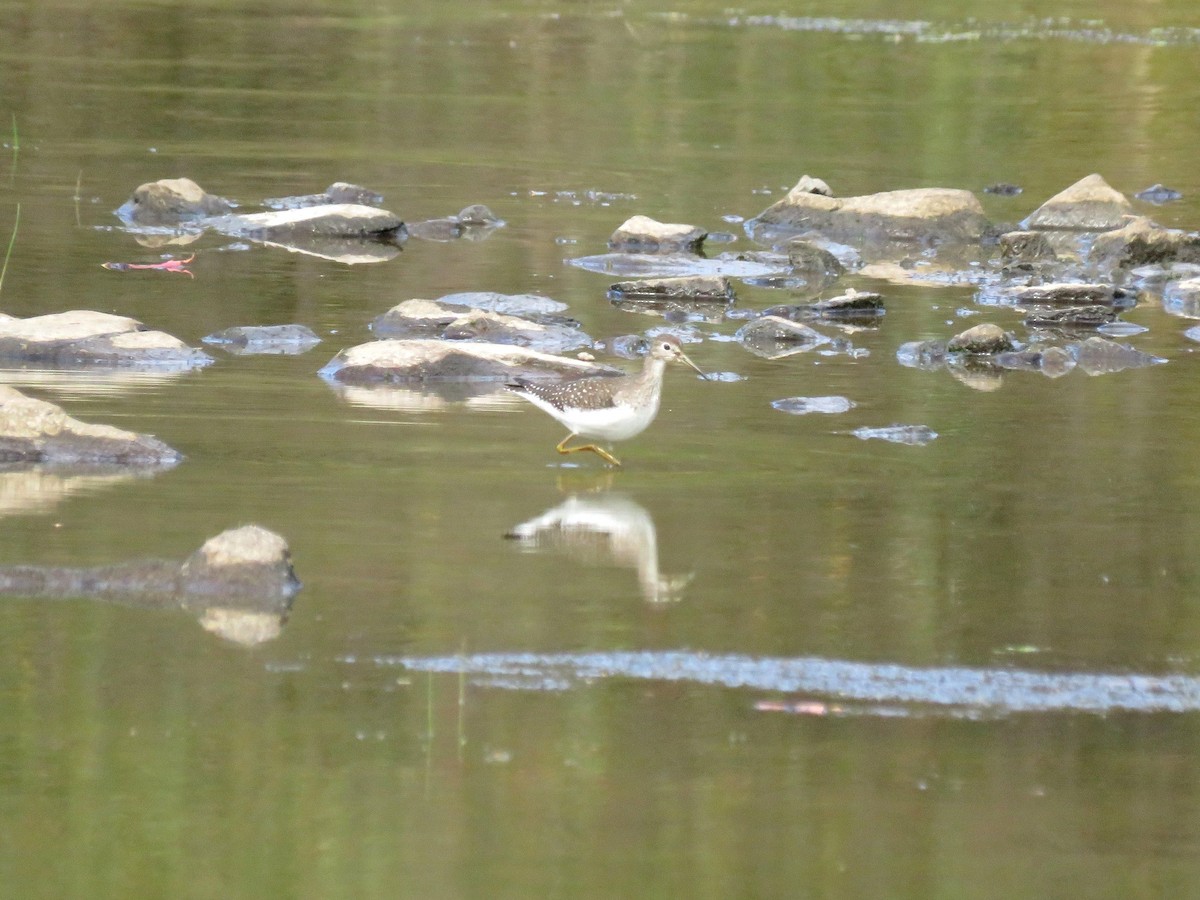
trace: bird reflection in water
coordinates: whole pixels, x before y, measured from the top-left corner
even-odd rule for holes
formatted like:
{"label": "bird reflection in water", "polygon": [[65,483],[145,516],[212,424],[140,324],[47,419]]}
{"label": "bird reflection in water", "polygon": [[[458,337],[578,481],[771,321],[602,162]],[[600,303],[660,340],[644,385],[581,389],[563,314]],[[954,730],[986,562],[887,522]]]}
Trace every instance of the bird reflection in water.
{"label": "bird reflection in water", "polygon": [[643,598],[650,603],[677,602],[694,575],[670,576],[660,573],[655,524],[647,510],[630,498],[618,494],[602,493],[593,495],[574,495],[537,517],[517,525],[504,537],[518,541],[529,552],[556,552],[588,565],[613,565],[636,570]]}

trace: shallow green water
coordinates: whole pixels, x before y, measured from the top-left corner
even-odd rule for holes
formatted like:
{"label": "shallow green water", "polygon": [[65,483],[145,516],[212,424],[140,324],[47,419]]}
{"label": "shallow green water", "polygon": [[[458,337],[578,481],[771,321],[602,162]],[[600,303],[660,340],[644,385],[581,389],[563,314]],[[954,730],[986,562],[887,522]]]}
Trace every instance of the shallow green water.
{"label": "shallow green water", "polygon": [[[0,135],[15,115],[19,147],[0,151],[0,248],[22,210],[0,310],[19,317],[82,307],[133,316],[191,342],[230,325],[306,323],[325,341],[302,357],[219,357],[202,372],[160,379],[0,372],[80,418],[153,433],[188,455],[182,466],[148,479],[0,479],[0,564],[101,565],[142,557],[181,559],[222,529],[255,521],[286,536],[304,587],[279,638],[248,649],[218,639],[187,616],[80,600],[0,600],[0,883],[6,896],[593,897],[1159,897],[1200,893],[1200,720],[1195,713],[972,710],[928,704],[846,703],[840,715],[775,710],[810,697],[764,684],[623,673],[556,685],[427,672],[407,661],[461,654],[680,651],[743,657],[1026,672],[1200,677],[1200,516],[1196,515],[1199,363],[1178,319],[1149,304],[1125,316],[1150,329],[1131,341],[1169,364],[1097,377],[1011,374],[992,392],[896,364],[896,347],[989,320],[1019,330],[1017,313],[976,307],[970,287],[895,286],[849,276],[838,285],[882,290],[889,310],[880,328],[851,336],[867,356],[802,354],[770,362],[717,339],[688,346],[699,365],[743,380],[706,383],[672,371],[658,421],[619,450],[623,471],[559,464],[557,424],[520,403],[439,403],[429,397],[340,398],[314,373],[340,349],[370,339],[367,322],[402,300],[468,290],[539,292],[563,301],[596,339],[663,324],[610,306],[607,278],[563,263],[596,252],[624,219],[637,213],[742,234],[725,216],[753,217],[807,172],[846,195],[905,187],[1022,184],[1021,197],[980,196],[991,219],[1016,222],[1048,196],[1094,170],[1128,195],[1162,181],[1186,199],[1145,211],[1167,226],[1200,227],[1196,166],[1198,18],[1188,4],[980,4],[809,4],[781,19],[775,6],[732,13],[720,4],[357,4],[297,3],[0,3]],[[391,263],[351,267],[209,235],[185,248],[141,248],[111,213],[140,182],[183,175],[244,203],[355,181],[384,193],[388,207],[413,222],[484,202],[509,224],[482,243],[411,242]],[[574,497],[598,502],[636,534],[632,552],[529,550],[503,535]],[[845,431],[896,422],[927,425],[941,436],[923,448],[857,441]],[[769,406],[780,397],[840,395],[859,403],[842,416],[789,416]],[[150,261],[198,250],[194,276],[101,270],[104,260]],[[786,294],[737,283],[740,308],[790,302]],[[696,327],[706,337],[732,334],[735,322]],[[632,197],[574,202],[590,190]],[[670,602],[647,600],[665,579]]]}

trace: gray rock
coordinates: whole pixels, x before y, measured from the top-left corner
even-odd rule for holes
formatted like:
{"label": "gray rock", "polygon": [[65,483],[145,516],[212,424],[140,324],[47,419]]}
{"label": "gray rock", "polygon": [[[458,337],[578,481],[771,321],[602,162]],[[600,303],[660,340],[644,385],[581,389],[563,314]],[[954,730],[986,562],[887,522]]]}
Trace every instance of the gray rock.
{"label": "gray rock", "polygon": [[850,289],[844,295],[804,304],[792,304],[772,306],[761,311],[760,316],[774,316],[798,322],[825,320],[862,325],[875,325],[886,312],[882,296],[876,293]]}
{"label": "gray rock", "polygon": [[663,223],[639,214],[628,219],[611,235],[608,245],[611,250],[624,252],[649,253],[695,252],[699,249],[708,233],[703,229],[693,225]]}
{"label": "gray rock", "polygon": [[968,190],[929,188],[892,191],[847,198],[833,198],[800,190],[798,185],[783,199],[762,212],[746,226],[752,234],[783,229],[800,232],[812,230],[832,239],[859,242],[899,241],[904,242],[973,242],[979,240],[989,226],[978,199]]}
{"label": "gray rock", "polygon": [[234,208],[234,204],[223,198],[207,193],[194,182],[186,178],[160,180],[143,184],[136,188],[128,201],[117,210],[117,214],[122,220],[134,225],[155,227],[174,226],[204,218],[229,214]]}
{"label": "gray rock", "polygon": [[612,284],[609,289],[610,295],[626,300],[649,299],[686,299],[694,301],[702,301],[726,305],[735,301],[735,293],[728,279],[722,276],[710,276],[696,275],[692,276],[671,277],[620,282]]}
{"label": "gray rock", "polygon": [[1022,222],[1021,227],[1027,229],[1060,229],[1084,231],[1105,231],[1121,227],[1125,217],[1133,212],[1132,206],[1125,196],[1111,187],[1099,174],[1092,174],[1082,179],[1049,199]]}
{"label": "gray rock", "polygon": [[1006,352],[1014,349],[1014,343],[1010,335],[997,325],[989,323],[984,323],[968,329],[953,337],[946,345],[947,352],[951,354],[988,355]]}
{"label": "gray rock", "polygon": [[46,401],[31,398],[8,386],[0,386],[0,463],[71,465],[161,466],[175,464],[183,458],[179,453],[154,437],[135,433],[109,426],[83,423],[67,415],[62,408]]}
{"label": "gray rock", "polygon": [[1013,183],[1001,182],[988,185],[982,189],[984,193],[1000,196],[1015,196],[1020,195],[1023,191],[1022,187]]}
{"label": "gray rock", "polygon": [[429,381],[505,381],[517,376],[533,378],[623,374],[617,369],[539,352],[510,345],[421,339],[373,341],[343,350],[320,371],[322,377],[337,384],[379,385]]}
{"label": "gray rock", "polygon": [[1131,269],[1148,265],[1200,264],[1200,233],[1164,228],[1143,217],[1131,217],[1119,228],[1097,236],[1091,247],[1088,260],[1099,271],[1106,272],[1116,269]]}
{"label": "gray rock", "polygon": [[446,326],[441,335],[445,340],[460,341],[476,341],[511,345],[539,350],[548,353],[558,353],[591,347],[593,340],[575,324],[541,322],[484,310],[468,310]]}
{"label": "gray rock", "polygon": [[235,326],[202,338],[202,342],[221,346],[229,352],[238,355],[297,355],[311,349],[322,341],[308,326],[294,324],[269,326]]}
{"label": "gray rock", "polygon": [[1001,258],[1007,263],[1054,262],[1058,257],[1052,244],[1043,233],[1033,231],[1015,231],[1002,234],[999,239]]}
{"label": "gray rock", "polygon": [[479,291],[448,294],[437,299],[439,303],[489,310],[512,315],[535,316],[557,313],[568,309],[567,304],[536,294],[503,294],[495,292]]}
{"label": "gray rock", "polygon": [[796,185],[792,188],[792,192],[811,193],[826,196],[833,196],[833,192],[824,180],[804,174],[799,180]]}
{"label": "gray rock", "polygon": [[178,339],[159,331],[147,330],[138,320],[92,311],[79,310],[20,319],[0,320],[0,360],[64,367],[99,366],[179,370],[201,367],[212,363],[212,357],[200,350],[191,348]]}
{"label": "gray rock", "polygon": [[369,327],[379,338],[437,337],[448,340],[472,340],[529,347],[548,352],[560,352],[592,346],[592,339],[578,328],[578,323],[558,317],[544,316],[542,321],[434,301],[416,299],[399,304],[373,321]]}
{"label": "gray rock", "polygon": [[812,349],[831,342],[830,338],[807,325],[777,316],[761,316],[750,321],[735,333],[735,339],[756,355],[773,358]]}
{"label": "gray rock", "polygon": [[382,195],[361,186],[344,182],[334,182],[322,193],[278,198],[269,198],[262,201],[262,205],[271,209],[291,209],[332,204],[350,204],[376,206],[382,204],[384,199]]}
{"label": "gray rock", "polygon": [[1029,347],[1022,350],[998,354],[993,359],[994,364],[1004,369],[1015,370],[1037,371],[1050,378],[1058,378],[1070,372],[1077,364],[1074,355],[1065,348],[1053,346],[1043,348]]}
{"label": "gray rock", "polygon": [[804,238],[798,238],[788,242],[786,246],[789,265],[796,271],[825,280],[832,280],[845,273],[845,267],[833,253],[818,243]]}
{"label": "gray rock", "polygon": [[1028,327],[1046,327],[1076,329],[1095,329],[1116,321],[1117,313],[1112,307],[1104,305],[1085,305],[1079,306],[1038,310],[1030,313],[1022,322]]}
{"label": "gray rock", "polygon": [[474,204],[463,209],[457,215],[438,218],[408,224],[407,228],[410,236],[429,241],[446,242],[465,238],[477,240],[490,234],[495,229],[506,224],[487,207],[481,204]]}
{"label": "gray rock", "polygon": [[1135,199],[1160,205],[1182,199],[1183,194],[1176,190],[1166,187],[1160,183],[1156,184],[1135,194]]}
{"label": "gray rock", "polygon": [[1010,303],[1021,306],[1042,305],[1119,305],[1129,297],[1125,291],[1110,284],[1054,282],[1039,285],[1019,286],[1007,289],[1002,292],[1003,297]]}
{"label": "gray rock", "polygon": [[229,215],[211,222],[212,227],[226,234],[250,239],[286,242],[297,239],[324,238],[382,238],[395,239],[403,236],[404,223],[395,215],[379,208],[355,204],[329,204],[318,206],[279,210],[243,215]]}

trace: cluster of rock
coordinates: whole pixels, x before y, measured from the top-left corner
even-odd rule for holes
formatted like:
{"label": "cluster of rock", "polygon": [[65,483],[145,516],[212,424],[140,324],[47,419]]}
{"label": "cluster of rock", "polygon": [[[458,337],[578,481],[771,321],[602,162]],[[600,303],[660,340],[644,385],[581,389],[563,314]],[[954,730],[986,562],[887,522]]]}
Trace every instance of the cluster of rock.
{"label": "cluster of rock", "polygon": [[237,203],[208,192],[188,178],[174,178],[141,184],[115,213],[131,232],[199,235],[209,230],[234,238],[256,241],[347,263],[378,262],[392,258],[409,235],[427,240],[482,239],[504,223],[485,206],[476,203],[455,215],[407,224],[397,215],[381,207],[383,196],[366,188],[338,181],[321,193],[263,200],[264,212],[243,212]]}

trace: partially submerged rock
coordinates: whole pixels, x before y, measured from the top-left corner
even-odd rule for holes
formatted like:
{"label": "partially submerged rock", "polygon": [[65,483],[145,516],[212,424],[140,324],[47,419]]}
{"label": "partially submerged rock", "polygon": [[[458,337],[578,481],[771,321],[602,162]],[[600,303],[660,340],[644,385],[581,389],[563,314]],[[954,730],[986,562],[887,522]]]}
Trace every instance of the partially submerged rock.
{"label": "partially submerged rock", "polygon": [[403,237],[404,224],[399,217],[385,210],[358,204],[330,204],[317,206],[278,210],[244,215],[229,215],[211,223],[214,228],[229,235],[259,240],[282,241],[313,238],[360,238],[397,239]]}
{"label": "partially submerged rock", "polygon": [[1095,283],[1052,282],[1043,284],[1011,287],[1002,290],[1001,295],[1007,303],[1020,306],[1045,305],[1098,305],[1121,306],[1126,305],[1134,299],[1128,292],[1111,284]]}
{"label": "partially submerged rock", "polygon": [[611,236],[608,243],[609,248],[615,251],[641,253],[693,252],[699,249],[707,234],[706,230],[694,225],[664,223],[638,214],[625,221]]}
{"label": "partially submerged rock", "polygon": [[617,369],[509,345],[420,339],[373,341],[343,350],[320,371],[321,376],[338,384],[389,384],[426,381],[505,381],[517,376],[533,378],[544,377],[574,377],[608,374],[623,374]]}
{"label": "partially submerged rock", "polygon": [[104,425],[88,424],[68,416],[62,408],[46,401],[28,397],[13,388],[0,385],[0,465],[19,464],[149,466],[173,465],[182,459],[181,454],[156,438]]}
{"label": "partially submerged rock", "polygon": [[117,210],[117,214],[122,220],[134,225],[153,227],[173,226],[206,218],[225,215],[232,212],[235,205],[224,198],[208,193],[192,180],[185,178],[175,178],[142,184],[136,188],[128,201]]}
{"label": "partially submerged rock", "polygon": [[343,182],[335,182],[322,192],[314,194],[275,198],[269,198],[262,201],[262,205],[271,209],[291,209],[332,204],[351,204],[371,206],[381,205],[385,199],[381,194],[359,185]]}
{"label": "partially submerged rock", "polygon": [[1085,305],[1079,306],[1036,310],[1030,313],[1022,321],[1028,327],[1071,329],[1096,329],[1116,321],[1117,313],[1112,307],[1104,305]]}
{"label": "partially submerged rock", "polygon": [[77,310],[22,319],[0,320],[0,361],[66,367],[101,366],[180,370],[206,366],[214,360],[201,350],[189,347],[178,339],[160,331],[147,330],[141,322],[130,318],[86,310]]}
{"label": "partially submerged rock", "polygon": [[481,239],[506,223],[493,213],[486,205],[474,204],[463,209],[456,215],[411,223],[407,226],[409,235],[424,240],[444,242],[465,238],[475,240]]}
{"label": "partially submerged rock", "polygon": [[814,231],[837,240],[874,243],[884,241],[915,242],[973,242],[979,240],[990,225],[978,200],[970,191],[941,188],[923,188],[892,191],[846,198],[835,198],[802,190],[798,184],[786,197],[762,212],[747,225],[753,235],[765,230]]}
{"label": "partially submerged rock", "polygon": [[1182,199],[1183,193],[1165,186],[1160,183],[1156,184],[1139,192],[1134,195],[1136,199],[1151,203],[1156,205],[1160,205]]}
{"label": "partially submerged rock", "polygon": [[1091,247],[1088,260],[1096,269],[1105,272],[1115,269],[1131,269],[1148,265],[1200,264],[1200,233],[1165,228],[1144,217],[1131,217],[1120,227],[1097,236]]}
{"label": "partially submerged rock", "polygon": [[683,299],[728,305],[735,301],[735,293],[729,280],[722,276],[694,276],[671,277],[620,282],[612,284],[609,289],[610,296],[629,301],[642,299],[647,300]]}
{"label": "partially submerged rock", "polygon": [[750,321],[735,333],[734,338],[752,352],[763,357],[772,358],[814,348],[831,342],[831,338],[805,324],[777,316],[763,315]]}
{"label": "partially submerged rock", "polygon": [[1125,217],[1133,212],[1132,205],[1124,195],[1114,189],[1098,174],[1091,174],[1050,198],[1024,220],[1020,226],[1026,229],[1061,229],[1083,231],[1106,231],[1120,227]]}
{"label": "partially submerged rock", "polygon": [[149,609],[182,609],[196,616],[202,627],[222,638],[244,646],[253,646],[279,636],[301,584],[294,573],[287,543],[282,537],[260,526],[250,525],[228,530],[209,540],[181,564],[160,560],[145,560],[91,568],[28,566],[0,567],[0,593],[29,598],[81,597]]}
{"label": "partially submerged rock", "polygon": [[845,271],[845,266],[831,251],[817,242],[806,238],[796,238],[786,244],[789,265],[797,272],[825,281],[830,281],[842,275]]}
{"label": "partially submerged rock", "polygon": [[946,346],[946,350],[950,354],[988,355],[1010,351],[1015,347],[1012,337],[996,324],[984,323],[968,329],[950,339]]}
{"label": "partially submerged rock", "polygon": [[766,308],[761,314],[765,316],[776,316],[794,321],[807,321],[817,319],[827,319],[841,321],[874,321],[886,313],[882,295],[872,292],[848,289],[844,294],[834,297],[806,304],[782,305]]}
{"label": "partially submerged rock", "polygon": [[1002,234],[999,238],[999,244],[1002,259],[1008,264],[1037,263],[1052,262],[1057,260],[1058,256],[1051,241],[1043,233],[1035,231],[1015,231]]}
{"label": "partially submerged rock", "polygon": [[298,355],[311,349],[322,341],[308,326],[294,324],[269,326],[235,326],[204,337],[202,342],[220,346],[228,352],[238,355],[268,354],[273,355]]}
{"label": "partially submerged rock", "polygon": [[375,319],[370,326],[373,333],[382,338],[439,337],[446,340],[461,341],[470,340],[537,348],[545,352],[560,352],[592,346],[591,338],[578,329],[578,323],[558,317],[558,321],[551,321],[546,317],[541,321],[484,310],[453,305],[435,301],[415,299],[401,303]]}
{"label": "partially submerged rock", "polygon": [[1030,346],[1020,350],[996,355],[992,361],[998,367],[1010,370],[1036,371],[1050,378],[1058,378],[1070,372],[1076,365],[1075,356],[1066,348],[1057,346],[1039,347]]}

